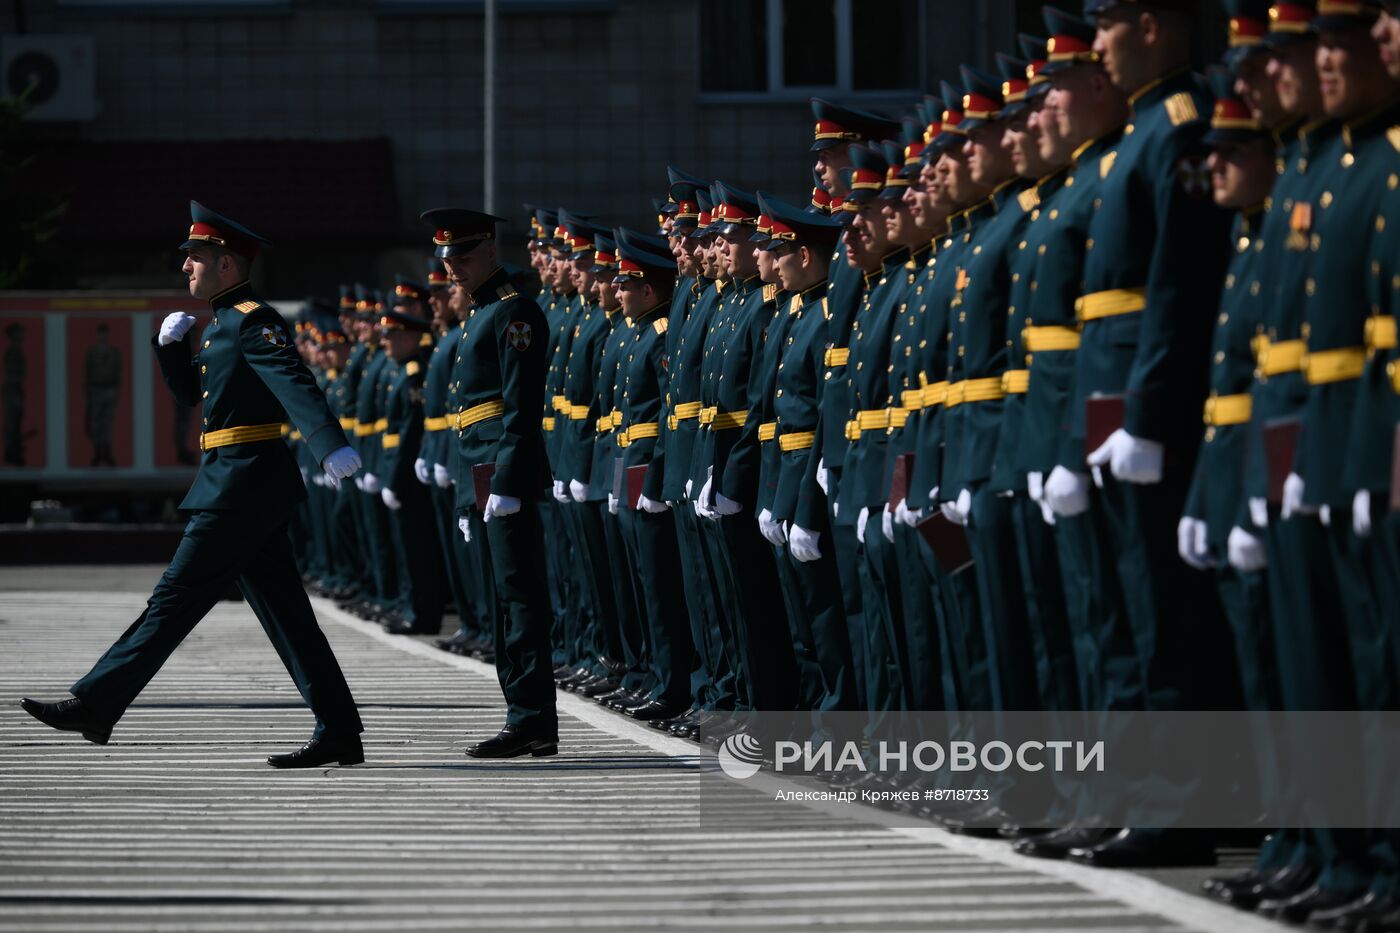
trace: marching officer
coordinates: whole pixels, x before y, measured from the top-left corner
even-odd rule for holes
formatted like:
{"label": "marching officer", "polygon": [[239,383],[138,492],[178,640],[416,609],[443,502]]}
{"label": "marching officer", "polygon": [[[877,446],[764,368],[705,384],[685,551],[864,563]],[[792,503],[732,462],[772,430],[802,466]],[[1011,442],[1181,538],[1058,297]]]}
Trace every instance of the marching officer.
{"label": "marching officer", "polygon": [[314,736],[299,751],[267,759],[273,767],[302,768],[362,763],[361,721],[336,659],[318,626],[295,565],[287,528],[292,512],[307,493],[281,432],[288,416],[336,482],[352,476],[361,466],[308,369],[298,357],[280,313],[256,297],[248,281],[250,267],[266,239],[196,202],[191,202],[191,225],[183,249],[191,297],[209,301],[213,315],[195,352],[186,338],[197,319],[180,311],[167,316],[153,342],[164,380],[181,405],[203,404],[203,464],[181,507],[194,513],[175,556],[141,615],[72,689],[73,698],[50,704],[25,698],[21,705],[31,716],[56,729],[79,732],[89,741],[106,745],[117,722],[183,639],[236,582],[316,717]]}

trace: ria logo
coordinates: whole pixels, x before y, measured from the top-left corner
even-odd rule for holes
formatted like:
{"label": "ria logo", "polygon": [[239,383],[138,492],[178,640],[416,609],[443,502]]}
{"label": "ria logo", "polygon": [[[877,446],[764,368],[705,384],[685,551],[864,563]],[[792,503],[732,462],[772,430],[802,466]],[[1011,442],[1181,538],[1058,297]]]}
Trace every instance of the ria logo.
{"label": "ria logo", "polygon": [[722,770],[730,777],[741,780],[751,777],[759,771],[762,763],[762,748],[758,741],[746,733],[736,733],[727,737],[720,746],[717,755]]}

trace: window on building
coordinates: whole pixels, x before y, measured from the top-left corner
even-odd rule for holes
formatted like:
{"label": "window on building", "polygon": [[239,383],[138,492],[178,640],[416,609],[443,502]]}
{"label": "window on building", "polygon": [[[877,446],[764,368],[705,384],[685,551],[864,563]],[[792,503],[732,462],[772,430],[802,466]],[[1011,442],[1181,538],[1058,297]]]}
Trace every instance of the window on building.
{"label": "window on building", "polygon": [[700,5],[699,64],[701,93],[728,96],[802,96],[814,93],[904,91],[922,86],[921,46],[923,3],[919,0],[704,0]]}

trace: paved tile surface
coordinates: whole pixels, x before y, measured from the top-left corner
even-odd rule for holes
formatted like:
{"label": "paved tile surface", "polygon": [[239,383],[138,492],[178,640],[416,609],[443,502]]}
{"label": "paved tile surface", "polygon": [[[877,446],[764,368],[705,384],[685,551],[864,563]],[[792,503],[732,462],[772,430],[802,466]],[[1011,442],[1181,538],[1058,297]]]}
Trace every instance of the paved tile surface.
{"label": "paved tile surface", "polygon": [[368,762],[356,768],[277,773],[263,764],[266,754],[297,747],[313,723],[250,612],[241,603],[221,603],[184,643],[103,748],[40,728],[16,707],[21,694],[57,697],[139,613],[158,568],[0,569],[0,931],[603,929],[1098,930],[1267,929],[1142,877],[1043,865],[1008,854],[1005,845],[957,839],[921,824],[873,812],[842,818],[774,805],[770,796],[733,781],[698,801],[702,782],[726,782],[699,746],[652,736],[643,728],[569,696],[561,708],[561,756],[539,760],[475,763],[461,754],[467,738],[490,736],[502,719],[493,671],[406,639],[393,639],[318,600],[317,611],[363,709]]}

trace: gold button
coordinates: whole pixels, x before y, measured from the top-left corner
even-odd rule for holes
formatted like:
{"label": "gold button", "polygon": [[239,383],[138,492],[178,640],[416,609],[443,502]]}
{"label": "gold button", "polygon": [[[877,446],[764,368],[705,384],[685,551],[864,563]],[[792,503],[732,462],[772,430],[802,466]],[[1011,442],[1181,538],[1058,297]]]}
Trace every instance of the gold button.
{"label": "gold button", "polygon": [[208,348],[210,345],[210,341],[206,340],[203,345],[204,348]]}
{"label": "gold button", "polygon": [[1343,168],[1351,168],[1355,163],[1355,156],[1349,152],[1343,155],[1340,163]]}
{"label": "gold button", "polygon": [[209,394],[208,390],[204,390],[202,394],[202,397],[207,398],[208,394]]}
{"label": "gold button", "polygon": [[207,373],[207,365],[202,365],[201,368],[201,373]]}

